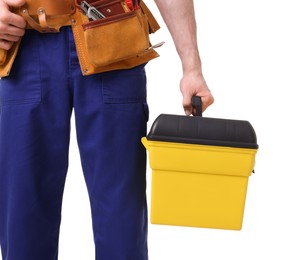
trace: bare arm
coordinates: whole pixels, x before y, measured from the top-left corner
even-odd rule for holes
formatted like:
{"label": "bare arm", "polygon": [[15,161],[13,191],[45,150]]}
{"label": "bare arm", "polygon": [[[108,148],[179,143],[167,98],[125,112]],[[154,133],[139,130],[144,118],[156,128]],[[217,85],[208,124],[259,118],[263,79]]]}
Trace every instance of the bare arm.
{"label": "bare arm", "polygon": [[11,12],[9,7],[15,7],[23,5],[25,2],[25,0],[0,0],[0,48],[7,50],[11,48],[13,44],[13,42],[17,42],[20,38],[20,37],[24,35],[26,23],[24,19],[22,17]]}
{"label": "bare arm", "polygon": [[191,97],[195,95],[200,96],[203,102],[203,110],[213,103],[214,99],[206,83],[202,73],[201,62],[198,49],[197,41],[196,22],[195,18],[193,0],[155,0],[156,3],[169,30],[175,44],[177,51],[182,63],[183,72],[183,76],[180,83],[180,87],[183,98],[183,106],[186,114],[189,115],[192,113],[191,101]]}

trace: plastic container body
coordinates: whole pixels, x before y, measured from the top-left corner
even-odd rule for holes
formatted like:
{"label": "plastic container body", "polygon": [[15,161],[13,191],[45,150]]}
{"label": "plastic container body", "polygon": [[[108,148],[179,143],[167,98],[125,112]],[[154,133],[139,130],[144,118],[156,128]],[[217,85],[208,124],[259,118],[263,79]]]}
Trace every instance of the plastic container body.
{"label": "plastic container body", "polygon": [[[149,152],[149,160],[152,171],[151,203],[150,218],[151,224],[157,224],[239,230],[242,226],[247,189],[249,177],[254,169],[255,157],[258,148],[254,131],[250,124],[244,121],[235,121],[220,119],[209,119],[193,117],[162,115],[155,121],[151,130],[147,137],[142,138],[142,142]],[[232,146],[223,146],[230,143]]]}

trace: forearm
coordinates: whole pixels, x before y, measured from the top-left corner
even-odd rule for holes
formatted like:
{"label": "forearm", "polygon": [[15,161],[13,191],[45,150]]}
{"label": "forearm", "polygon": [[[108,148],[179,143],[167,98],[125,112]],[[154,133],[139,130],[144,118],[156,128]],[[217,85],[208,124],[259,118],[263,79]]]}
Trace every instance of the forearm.
{"label": "forearm", "polygon": [[214,100],[202,74],[201,62],[198,49],[197,38],[196,22],[195,18],[193,0],[154,0],[158,7],[172,37],[176,48],[182,63],[183,72],[183,76],[180,82],[180,87],[183,98],[183,105],[186,115],[190,115],[194,110],[191,104],[191,100],[192,96],[200,96],[203,103],[203,111],[210,105],[212,104]]}
{"label": "forearm", "polygon": [[192,71],[195,72],[202,73],[201,68],[201,62],[198,50],[197,38],[196,23],[195,19],[194,10],[193,0],[185,0],[181,1],[169,0],[155,0],[155,1],[166,24],[170,32],[174,42],[176,48],[182,62],[183,71],[186,72]]}

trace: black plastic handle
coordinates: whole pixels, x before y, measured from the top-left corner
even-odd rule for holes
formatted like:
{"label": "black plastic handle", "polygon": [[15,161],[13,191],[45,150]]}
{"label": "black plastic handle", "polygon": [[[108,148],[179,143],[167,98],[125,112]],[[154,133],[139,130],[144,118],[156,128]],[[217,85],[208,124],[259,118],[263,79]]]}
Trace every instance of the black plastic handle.
{"label": "black plastic handle", "polygon": [[193,96],[191,101],[192,103],[192,107],[195,108],[195,114],[194,111],[192,112],[193,116],[200,116],[201,118],[202,114],[202,102],[201,97],[197,96]]}

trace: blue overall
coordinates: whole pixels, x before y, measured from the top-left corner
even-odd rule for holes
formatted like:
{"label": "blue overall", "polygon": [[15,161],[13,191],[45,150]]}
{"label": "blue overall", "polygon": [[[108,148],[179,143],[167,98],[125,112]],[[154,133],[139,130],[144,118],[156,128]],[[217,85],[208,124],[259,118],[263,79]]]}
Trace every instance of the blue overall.
{"label": "blue overall", "polygon": [[77,136],[83,171],[90,199],[96,256],[96,260],[147,260],[147,235],[146,178],[145,174],[146,154],[140,140],[146,133],[146,125],[148,117],[148,107],[146,101],[146,76],[143,64],[133,69],[108,72],[82,77],[80,69],[71,28],[66,27],[56,34],[42,34],[29,29],[21,42],[21,48],[9,77],[0,80],[0,241],[3,260],[58,260],[58,239],[61,216],[62,198],[68,165],[68,156],[70,133],[70,119],[73,110],[75,114]]}

